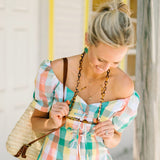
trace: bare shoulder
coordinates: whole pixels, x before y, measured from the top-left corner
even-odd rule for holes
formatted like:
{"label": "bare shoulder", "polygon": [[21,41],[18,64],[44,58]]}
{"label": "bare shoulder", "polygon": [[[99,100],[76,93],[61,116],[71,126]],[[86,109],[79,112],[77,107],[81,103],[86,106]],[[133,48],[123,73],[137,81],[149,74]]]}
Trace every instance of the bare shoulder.
{"label": "bare shoulder", "polygon": [[121,69],[117,68],[116,75],[114,79],[114,85],[115,83],[114,92],[116,93],[117,97],[122,98],[126,98],[132,95],[134,91],[134,83],[130,77],[124,72]]}
{"label": "bare shoulder", "polygon": [[52,69],[57,78],[61,81],[63,76],[63,59],[57,59],[53,61],[52,60],[51,65]]}
{"label": "bare shoulder", "polygon": [[[51,62],[51,66],[53,70],[53,71],[58,79],[62,82],[63,78],[63,58],[59,59],[57,59]],[[68,57],[67,56],[68,62],[68,73],[70,72],[74,72],[72,71],[78,68],[76,67],[78,64],[79,55],[74,56]]]}

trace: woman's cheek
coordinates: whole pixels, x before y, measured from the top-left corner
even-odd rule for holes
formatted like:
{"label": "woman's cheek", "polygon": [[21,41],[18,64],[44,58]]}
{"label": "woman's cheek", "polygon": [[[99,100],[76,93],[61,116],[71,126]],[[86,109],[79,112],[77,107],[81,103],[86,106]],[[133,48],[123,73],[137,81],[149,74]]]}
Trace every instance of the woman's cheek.
{"label": "woman's cheek", "polygon": [[89,58],[89,62],[92,66],[97,64],[97,63],[96,59],[92,56],[87,57]]}

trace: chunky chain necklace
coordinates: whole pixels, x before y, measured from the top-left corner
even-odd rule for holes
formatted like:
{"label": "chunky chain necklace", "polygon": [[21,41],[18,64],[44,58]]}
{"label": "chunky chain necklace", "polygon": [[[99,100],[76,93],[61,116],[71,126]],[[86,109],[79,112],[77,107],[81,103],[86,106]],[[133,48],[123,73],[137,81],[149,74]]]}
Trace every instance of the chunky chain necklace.
{"label": "chunky chain necklace", "polygon": [[[101,89],[101,93],[100,104],[98,114],[96,119],[92,120],[95,122],[93,123],[98,123],[100,120],[100,118],[99,118],[101,110],[102,104],[104,101],[105,94],[107,87],[109,76],[110,71],[108,68],[104,83],[104,87],[103,85]],[[80,91],[79,88],[81,74],[83,61],[84,55],[86,54],[85,52],[81,54],[81,57],[79,63],[79,69],[77,83],[75,89],[74,95],[71,101],[71,105],[70,109],[71,111],[75,102],[76,97]],[[77,118],[72,118],[68,116],[66,117],[74,120],[75,119]],[[85,122],[85,121],[87,120],[82,121]]]}

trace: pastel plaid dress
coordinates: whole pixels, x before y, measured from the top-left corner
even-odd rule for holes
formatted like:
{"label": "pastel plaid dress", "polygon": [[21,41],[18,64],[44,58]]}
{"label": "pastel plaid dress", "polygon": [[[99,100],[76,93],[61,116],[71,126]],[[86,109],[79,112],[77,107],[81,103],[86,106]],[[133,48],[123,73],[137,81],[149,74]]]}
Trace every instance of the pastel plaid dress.
{"label": "pastel plaid dress", "polygon": [[[112,160],[112,158],[108,151],[107,147],[105,146],[102,138],[95,135],[93,129],[94,125],[71,120],[67,119],[63,127],[49,135],[45,139],[41,150],[37,159],[40,160]],[[62,102],[63,96],[63,85],[57,78],[53,71],[49,60],[46,60],[41,63],[38,73],[36,77],[35,90],[33,97],[35,102],[35,108],[43,112],[49,112],[53,104],[57,102]],[[111,120],[115,127],[118,132],[122,132],[131,122],[136,116],[139,102],[139,96],[135,90],[134,93],[129,97],[124,99],[120,99],[111,101],[103,102],[101,111],[100,116],[100,121]],[[98,111],[100,103],[96,103],[87,105],[87,104],[81,97],[77,96],[73,107],[69,114],[69,116],[78,118],[82,120],[86,119],[87,121],[92,122],[93,118],[97,118]],[[65,100],[71,100],[74,94],[74,92],[67,87],[65,89]]]}

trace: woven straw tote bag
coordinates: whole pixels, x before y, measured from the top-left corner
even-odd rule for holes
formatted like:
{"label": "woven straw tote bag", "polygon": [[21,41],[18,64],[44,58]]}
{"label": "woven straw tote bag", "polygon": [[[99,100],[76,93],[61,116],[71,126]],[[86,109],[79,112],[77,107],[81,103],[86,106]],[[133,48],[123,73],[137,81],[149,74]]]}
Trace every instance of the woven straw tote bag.
{"label": "woven straw tote bag", "polygon": [[[60,128],[54,129],[46,134],[35,133],[32,129],[31,121],[31,117],[33,113],[35,104],[36,102],[33,100],[20,118],[11,132],[8,137],[6,144],[7,151],[12,155],[16,157],[21,160],[36,160],[40,151],[45,137],[53,132]],[[64,63],[63,76],[63,103],[64,101],[65,85],[66,83],[68,66],[68,62],[67,58],[63,58]],[[64,120],[65,123],[65,117],[63,120]],[[66,101],[68,104],[70,103]]]}
{"label": "woven straw tote bag", "polygon": [[[31,122],[30,122],[32,114],[34,110],[34,101],[32,101],[19,120],[16,124],[14,128],[8,137],[8,139],[6,143],[6,147],[8,152],[13,155],[16,155],[19,150],[23,145],[28,143],[35,139],[42,136],[42,134],[38,134],[33,131],[32,129]],[[33,144],[32,145],[27,151],[27,158],[26,158],[24,159],[30,160],[36,160],[42,146],[43,140],[42,138],[41,140],[40,140]],[[20,157],[18,158],[23,160],[24,158]]]}

